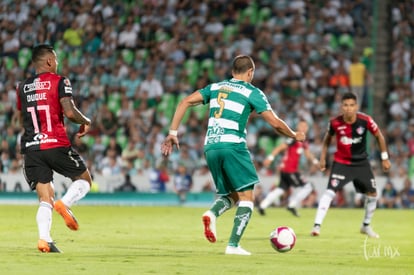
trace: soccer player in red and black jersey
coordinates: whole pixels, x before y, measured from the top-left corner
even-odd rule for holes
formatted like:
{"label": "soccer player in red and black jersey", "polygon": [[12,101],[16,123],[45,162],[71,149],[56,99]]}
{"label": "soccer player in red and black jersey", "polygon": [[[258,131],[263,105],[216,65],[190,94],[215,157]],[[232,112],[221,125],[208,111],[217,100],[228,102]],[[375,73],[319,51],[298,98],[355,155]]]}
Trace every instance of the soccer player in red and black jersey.
{"label": "soccer player in red and black jersey", "polygon": [[333,136],[336,136],[336,145],[337,149],[335,153],[332,167],[330,173],[328,185],[327,189],[320,199],[311,236],[318,236],[320,233],[320,227],[334,197],[337,191],[345,186],[348,182],[352,181],[357,192],[366,194],[365,209],[365,214],[360,232],[374,238],[379,238],[378,234],[374,232],[370,225],[371,220],[377,205],[377,195],[375,179],[368,159],[367,146],[367,133],[370,132],[377,140],[381,153],[382,167],[384,172],[388,172],[391,166],[387,151],[387,146],[383,134],[373,119],[369,115],[359,112],[356,95],[352,93],[345,93],[342,97],[342,104],[341,106],[342,114],[330,120],[327,133],[325,134],[320,159],[320,171],[326,170],[326,158],[329,145]]}
{"label": "soccer player in red and black jersey", "polygon": [[[319,162],[313,155],[309,149],[309,145],[307,141],[300,142],[290,138],[287,139],[287,140],[276,147],[263,163],[265,167],[268,167],[274,159],[275,156],[283,152],[284,153],[280,167],[280,181],[279,186],[267,194],[267,195],[260,203],[258,210],[261,215],[265,215],[265,209],[268,207],[282,195],[288,192],[290,188],[298,188],[297,192],[293,193],[289,200],[287,209],[295,216],[299,216],[296,208],[298,203],[299,203],[311,193],[313,189],[312,183],[306,182],[299,172],[299,165],[302,154],[314,165],[318,164]],[[297,131],[307,133],[309,127],[306,121],[300,121],[297,126]]]}
{"label": "soccer player in red and black jersey", "polygon": [[[64,123],[64,116],[73,122],[81,125],[77,134],[77,138],[84,136],[90,129],[91,120],[83,115],[75,105],[72,96],[72,88],[69,79],[57,74],[57,56],[52,46],[42,44],[33,48],[32,55],[32,62],[37,73],[18,85],[17,92],[17,114],[24,129],[21,139],[21,152],[23,156],[23,171],[26,179],[32,190],[36,190],[40,202],[36,218],[39,234],[38,249],[43,252],[60,252],[53,242],[50,234],[53,208],[63,217],[67,226],[73,230],[78,230],[78,224],[70,209],[73,204],[82,198],[89,192],[92,180],[89,172],[83,160],[72,147],[67,135]],[[61,200],[54,202],[53,171],[70,178],[73,182]]]}

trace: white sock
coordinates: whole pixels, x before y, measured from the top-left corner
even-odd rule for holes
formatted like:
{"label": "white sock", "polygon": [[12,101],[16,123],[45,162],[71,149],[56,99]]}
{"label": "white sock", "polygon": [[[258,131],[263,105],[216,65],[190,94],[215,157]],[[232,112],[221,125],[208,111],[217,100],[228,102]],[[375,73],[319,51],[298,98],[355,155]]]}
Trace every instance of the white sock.
{"label": "white sock", "polygon": [[373,215],[376,209],[377,205],[377,197],[367,196],[365,200],[365,214],[363,222],[364,224],[369,225],[371,221]]}
{"label": "white sock", "polygon": [[335,192],[333,190],[327,189],[322,196],[319,202],[317,211],[314,224],[315,223],[321,225],[325,217],[330,206],[331,202],[335,196]]}
{"label": "white sock", "polygon": [[277,200],[278,200],[280,196],[284,193],[284,190],[278,187],[270,192],[260,204],[260,208],[265,209],[268,207]]}
{"label": "white sock", "polygon": [[291,208],[296,208],[301,201],[302,201],[312,192],[313,188],[311,183],[307,183],[302,187],[300,187],[298,191],[289,199],[289,202],[288,207]]}
{"label": "white sock", "polygon": [[52,239],[50,233],[52,221],[52,209],[53,209],[52,205],[46,202],[42,201],[41,201],[37,212],[36,219],[38,227],[39,239],[45,240],[47,242],[52,242]]}
{"label": "white sock", "polygon": [[88,193],[90,189],[90,185],[87,181],[82,179],[78,179],[71,184],[66,193],[61,199],[64,204],[68,207],[70,207],[75,203],[81,199]]}

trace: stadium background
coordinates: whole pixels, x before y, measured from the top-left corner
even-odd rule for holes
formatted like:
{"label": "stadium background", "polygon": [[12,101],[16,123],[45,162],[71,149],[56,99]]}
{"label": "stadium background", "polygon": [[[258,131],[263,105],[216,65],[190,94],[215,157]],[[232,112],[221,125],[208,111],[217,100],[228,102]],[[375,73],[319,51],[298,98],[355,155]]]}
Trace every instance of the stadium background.
{"label": "stadium background", "polygon": [[[69,77],[75,90],[75,102],[94,122],[91,134],[80,141],[73,139],[74,146],[86,159],[101,192],[111,192],[123,182],[126,174],[131,176],[133,184],[143,193],[151,190],[151,177],[165,170],[170,176],[167,191],[172,192],[172,179],[178,166],[183,165],[194,175],[195,191],[211,191],[210,186],[205,184],[206,171],[202,153],[206,106],[198,107],[188,113],[180,129],[182,149],[165,162],[160,155],[160,144],[168,130],[168,125],[177,102],[184,96],[210,82],[229,77],[229,67],[232,57],[239,53],[251,54],[256,62],[255,84],[267,94],[275,112],[293,126],[300,119],[305,119],[312,125],[309,138],[313,152],[319,155],[322,136],[329,118],[337,113],[340,94],[351,88],[345,82],[351,76],[350,66],[352,57],[356,56],[367,68],[370,76],[364,87],[363,111],[373,115],[386,135],[393,166],[390,175],[383,175],[379,167],[379,154],[375,142],[371,142],[371,159],[375,172],[381,183],[392,181],[397,189],[401,189],[404,181],[414,179],[414,115],[413,111],[414,85],[413,1],[370,1],[366,0],[340,1],[297,0],[253,1],[121,1],[58,1],[50,0],[12,1],[2,0],[0,6],[0,42],[1,48],[0,83],[1,185],[2,191],[16,191],[16,183],[26,184],[21,175],[21,158],[18,147],[19,129],[13,114],[15,106],[15,84],[34,72],[30,64],[30,47],[40,43],[49,43],[55,46],[59,59],[59,73]],[[275,182],[275,168],[263,169],[260,163],[281,139],[257,115],[253,115],[248,129],[248,142],[261,177],[267,187]],[[311,170],[303,163],[304,172],[320,185],[325,186],[326,174]],[[78,130],[75,125],[67,123],[70,137]]]}

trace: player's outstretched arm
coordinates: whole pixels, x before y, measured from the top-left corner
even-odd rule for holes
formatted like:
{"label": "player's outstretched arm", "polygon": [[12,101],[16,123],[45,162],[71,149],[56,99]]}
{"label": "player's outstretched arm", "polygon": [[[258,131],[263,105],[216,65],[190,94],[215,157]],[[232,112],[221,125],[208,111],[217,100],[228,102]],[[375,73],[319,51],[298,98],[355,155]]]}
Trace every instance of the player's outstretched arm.
{"label": "player's outstretched arm", "polygon": [[285,122],[276,115],[273,111],[269,110],[270,111],[265,111],[261,113],[262,117],[277,131],[286,136],[294,139],[297,141],[304,141],[306,137],[305,133],[301,132],[296,132],[291,129]]}
{"label": "player's outstretched arm", "polygon": [[203,102],[203,97],[199,91],[196,91],[191,94],[183,99],[178,104],[171,123],[169,133],[165,139],[161,146],[161,151],[164,156],[167,156],[171,154],[173,149],[174,145],[179,149],[179,141],[177,135],[179,126],[186,112],[189,107],[198,105]]}

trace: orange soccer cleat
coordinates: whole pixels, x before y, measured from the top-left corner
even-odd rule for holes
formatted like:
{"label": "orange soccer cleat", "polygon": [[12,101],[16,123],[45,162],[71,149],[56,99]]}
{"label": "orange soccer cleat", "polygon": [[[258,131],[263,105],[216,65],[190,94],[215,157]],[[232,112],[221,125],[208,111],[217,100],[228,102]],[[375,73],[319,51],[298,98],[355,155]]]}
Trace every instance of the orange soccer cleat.
{"label": "orange soccer cleat", "polygon": [[54,242],[47,242],[44,240],[40,239],[38,242],[38,247],[39,251],[43,252],[44,253],[50,253],[48,252],[55,253],[61,253],[61,251],[55,246]]}
{"label": "orange soccer cleat", "polygon": [[63,202],[60,200],[58,200],[54,205],[54,209],[62,216],[66,224],[70,229],[75,231],[78,230],[79,226],[77,221],[75,217],[69,208],[65,206]]}

